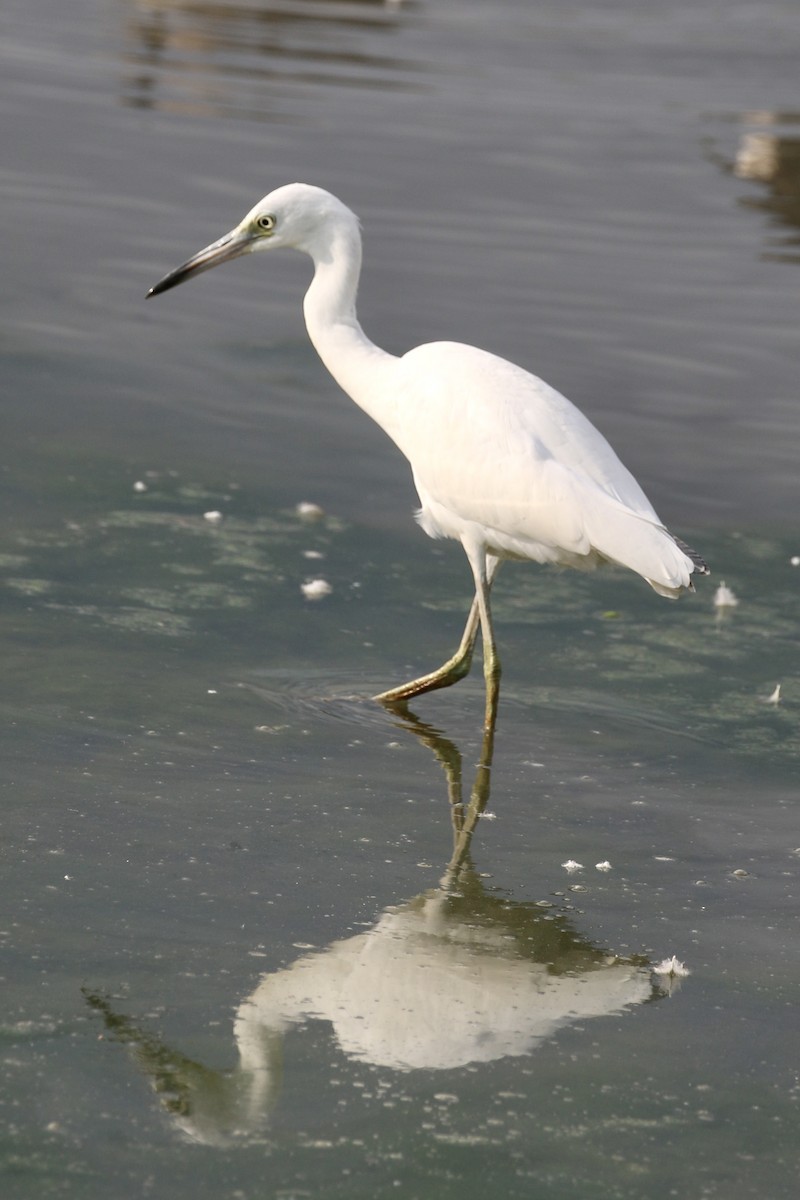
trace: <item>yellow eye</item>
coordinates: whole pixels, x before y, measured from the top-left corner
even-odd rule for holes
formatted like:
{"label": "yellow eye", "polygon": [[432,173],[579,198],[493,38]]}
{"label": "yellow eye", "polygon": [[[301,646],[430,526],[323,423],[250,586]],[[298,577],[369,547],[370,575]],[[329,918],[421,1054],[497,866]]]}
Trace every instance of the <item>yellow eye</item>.
{"label": "yellow eye", "polygon": [[274,230],[276,223],[275,217],[271,214],[262,214],[257,219],[256,224],[261,231],[265,233],[270,233]]}

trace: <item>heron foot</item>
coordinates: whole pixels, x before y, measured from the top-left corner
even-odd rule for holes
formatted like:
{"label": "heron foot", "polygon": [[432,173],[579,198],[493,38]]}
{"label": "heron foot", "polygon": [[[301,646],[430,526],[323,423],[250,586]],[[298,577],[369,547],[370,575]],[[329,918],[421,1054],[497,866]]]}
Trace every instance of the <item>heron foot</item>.
{"label": "heron foot", "polygon": [[386,705],[396,705],[428,692],[453,685],[468,675],[472,664],[472,652],[467,655],[458,653],[436,670],[409,682],[388,690],[373,697],[377,701]]}

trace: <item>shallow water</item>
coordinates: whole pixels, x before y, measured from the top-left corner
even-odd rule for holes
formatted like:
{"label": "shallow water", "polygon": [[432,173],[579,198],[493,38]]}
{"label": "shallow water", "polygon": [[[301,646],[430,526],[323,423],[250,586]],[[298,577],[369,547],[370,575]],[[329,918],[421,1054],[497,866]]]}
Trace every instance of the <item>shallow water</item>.
{"label": "shallow water", "polygon": [[[5,848],[0,887],[3,983],[0,1179],[10,1196],[482,1197],[794,1196],[798,1166],[796,1057],[798,808],[796,287],[800,220],[795,8],[787,4],[659,7],[451,3],[119,4],[8,4],[0,86],[6,145],[0,187],[9,232],[2,296],[4,530],[0,542]],[[291,258],[238,264],[145,305],[147,286],[235,222],[263,191],[295,177],[332,187],[362,215],[367,243],[361,311],[371,336],[395,351],[434,336],[475,341],[532,367],[577,400],[612,439],[672,527],[706,555],[715,573],[694,596],[669,605],[620,572],[583,576],[509,564],[497,582],[495,606],[505,674],[491,771],[480,739],[481,678],[419,702],[416,722],[386,713],[369,696],[439,661],[456,640],[470,594],[464,555],[415,531],[406,464],[325,376],[306,341],[298,303],[309,269]],[[680,979],[653,970],[674,954],[691,972]],[[740,604],[715,610],[714,591],[724,579]],[[314,603],[300,589],[317,577],[333,590]],[[323,506],[317,521],[297,515],[302,500]]]}

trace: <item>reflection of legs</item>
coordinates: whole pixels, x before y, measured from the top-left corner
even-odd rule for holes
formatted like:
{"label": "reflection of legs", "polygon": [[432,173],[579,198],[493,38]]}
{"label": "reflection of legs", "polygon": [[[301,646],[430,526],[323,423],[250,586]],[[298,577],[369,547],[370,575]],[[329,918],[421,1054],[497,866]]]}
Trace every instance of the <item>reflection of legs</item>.
{"label": "reflection of legs", "polygon": [[[426,692],[450,686],[466,676],[470,672],[475,644],[482,617],[476,577],[476,594],[473,600],[460,644],[455,654],[436,670],[419,678],[377,695],[374,699],[390,704],[405,701]],[[488,594],[501,560],[487,553],[485,559],[485,587],[486,597],[485,606],[488,612]],[[499,675],[499,663],[497,663],[498,679]],[[484,647],[486,644],[484,631]]]}
{"label": "reflection of legs", "polygon": [[473,834],[489,800],[495,728],[493,723],[484,730],[479,759],[468,805],[465,809],[462,799],[462,761],[461,754],[456,744],[437,730],[406,711],[399,726],[414,734],[433,752],[445,772],[453,831],[453,852],[440,885],[446,891],[456,888],[463,868],[471,866],[470,851]]}
{"label": "reflection of legs", "polygon": [[468,807],[465,813],[460,813],[460,820],[454,820],[454,847],[452,856],[440,885],[444,888],[449,889],[456,885],[460,871],[469,861],[469,854],[473,833],[489,799],[491,782],[491,770],[494,746],[494,738],[495,726],[493,721],[485,726],[479,761]]}
{"label": "reflection of legs", "polygon": [[445,774],[454,830],[460,830],[463,819],[462,786],[462,756],[456,744],[432,726],[420,720],[407,708],[402,715],[402,723],[397,726],[411,732],[434,753]]}

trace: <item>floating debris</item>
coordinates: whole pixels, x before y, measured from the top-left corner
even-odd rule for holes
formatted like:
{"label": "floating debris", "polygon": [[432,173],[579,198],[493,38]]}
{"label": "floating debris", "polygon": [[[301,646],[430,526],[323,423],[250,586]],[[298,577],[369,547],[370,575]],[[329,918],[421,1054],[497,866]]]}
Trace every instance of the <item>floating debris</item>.
{"label": "floating debris", "polygon": [[333,590],[331,585],[325,580],[320,578],[307,581],[301,585],[301,589],[306,599],[314,601],[318,601],[329,595]]}
{"label": "floating debris", "polygon": [[133,484],[133,488],[134,492],[141,493],[148,491],[148,486],[143,480],[138,480]]}
{"label": "floating debris", "polygon": [[612,870],[612,864],[607,860],[605,860],[596,864],[595,865],[595,869],[602,872],[607,872]]}
{"label": "floating debris", "polygon": [[674,955],[666,959],[652,968],[655,974],[671,977],[684,977],[690,974],[689,969]]}
{"label": "floating debris", "polygon": [[223,518],[222,512],[215,510],[208,511],[203,514],[204,519],[210,523],[217,524],[221,522]]}
{"label": "floating debris", "polygon": [[583,864],[582,864],[572,859],[569,859],[560,865],[569,873],[573,873],[579,870],[584,870]]}
{"label": "floating debris", "polygon": [[715,608],[730,608],[738,606],[739,601],[734,592],[722,580],[716,591],[713,600]]}
{"label": "floating debris", "polygon": [[761,697],[762,703],[777,706],[781,700],[781,685],[779,682],[770,695]]}
{"label": "floating debris", "polygon": [[318,504],[311,502],[299,502],[296,506],[295,510],[298,516],[302,519],[311,522],[321,520],[324,516],[324,510]]}

